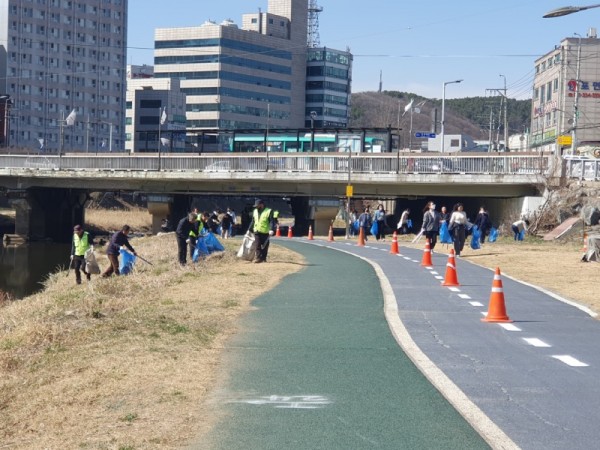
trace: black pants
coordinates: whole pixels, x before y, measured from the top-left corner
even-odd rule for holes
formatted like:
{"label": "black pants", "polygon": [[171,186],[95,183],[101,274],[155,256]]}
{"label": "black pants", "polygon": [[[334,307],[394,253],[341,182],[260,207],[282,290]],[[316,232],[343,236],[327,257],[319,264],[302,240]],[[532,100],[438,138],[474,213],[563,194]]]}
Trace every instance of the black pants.
{"label": "black pants", "polygon": [[198,239],[190,236],[189,239],[189,250],[190,258],[193,258],[193,256],[196,246],[197,240]]}
{"label": "black pants", "polygon": [[425,231],[425,237],[430,240],[430,249],[433,250],[437,242],[438,231],[431,230],[433,231]]}
{"label": "black pants", "polygon": [[384,226],[385,228],[385,221],[383,220],[378,220],[377,223],[377,233],[376,238],[377,240],[381,239],[385,239]]}
{"label": "black pants", "polygon": [[259,261],[266,262],[268,253],[269,243],[269,233],[259,233],[255,232],[254,235],[258,242],[256,253],[256,257],[255,259]]}
{"label": "black pants", "polygon": [[465,241],[465,227],[462,225],[456,225],[452,232],[454,249],[456,255],[460,255],[464,247]]}
{"label": "black pants", "polygon": [[186,243],[187,238],[184,237],[184,238],[177,236],[178,254],[179,263],[184,266],[187,262],[187,241]]}
{"label": "black pants", "polygon": [[84,256],[80,256],[74,255],[73,257],[72,266],[74,270],[76,278],[76,282],[77,284],[81,284],[81,272],[83,272],[88,280],[90,279],[90,275],[85,271],[85,261]]}

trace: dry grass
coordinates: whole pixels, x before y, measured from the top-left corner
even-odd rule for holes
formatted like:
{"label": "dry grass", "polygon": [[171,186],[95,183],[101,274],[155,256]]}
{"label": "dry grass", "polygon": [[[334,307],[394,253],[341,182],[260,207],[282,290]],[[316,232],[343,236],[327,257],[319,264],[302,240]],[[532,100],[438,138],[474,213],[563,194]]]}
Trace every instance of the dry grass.
{"label": "dry grass", "polygon": [[[54,274],[48,279],[46,291],[22,301],[11,303],[0,309],[0,448],[23,449],[41,448],[50,449],[80,448],[93,449],[161,449],[178,448],[197,435],[199,425],[209,423],[213,416],[203,417],[199,407],[215,382],[216,370],[223,341],[235,330],[235,319],[249,308],[251,299],[271,288],[285,275],[299,269],[299,256],[276,246],[272,247],[268,268],[238,260],[234,255],[238,242],[226,241],[227,252],[183,269],[176,262],[176,248],[174,236],[170,235],[133,240],[137,252],[154,263],[150,266],[140,262],[134,275],[104,279],[94,277],[91,283],[75,286],[73,275],[65,278],[65,272]],[[100,263],[106,265],[106,258],[99,257]]]}
{"label": "dry grass", "polygon": [[124,224],[128,224],[134,232],[147,232],[151,230],[152,218],[147,209],[134,207],[130,209],[105,209],[87,208],[85,211],[85,220],[87,225],[91,225],[101,230],[110,231],[120,230]]}

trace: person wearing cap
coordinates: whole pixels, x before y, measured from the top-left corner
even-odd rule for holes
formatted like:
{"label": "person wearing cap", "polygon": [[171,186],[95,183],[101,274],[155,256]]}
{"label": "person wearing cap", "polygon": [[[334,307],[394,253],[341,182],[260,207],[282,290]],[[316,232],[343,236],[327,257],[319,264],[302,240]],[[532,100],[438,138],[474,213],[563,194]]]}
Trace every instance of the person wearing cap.
{"label": "person wearing cap", "polygon": [[83,230],[82,225],[76,225],[73,229],[73,234],[71,252],[71,266],[74,270],[77,284],[81,284],[81,271],[85,274],[87,280],[91,280],[91,275],[85,271],[85,254],[92,244],[92,240],[88,232]]}
{"label": "person wearing cap", "polygon": [[124,225],[120,231],[114,233],[111,238],[106,253],[110,263],[109,267],[104,272],[102,275],[103,278],[110,277],[113,273],[116,275],[120,275],[119,266],[119,256],[121,247],[124,246],[132,253],[137,256],[136,252],[129,242],[128,237],[130,230],[129,225]]}
{"label": "person wearing cap", "polygon": [[254,233],[254,235],[258,242],[254,263],[262,263],[267,261],[267,258],[269,246],[269,238],[274,234],[273,231],[274,225],[273,210],[265,207],[264,201],[260,199],[256,199],[254,206],[254,210],[252,214],[252,220],[249,227],[249,231]]}

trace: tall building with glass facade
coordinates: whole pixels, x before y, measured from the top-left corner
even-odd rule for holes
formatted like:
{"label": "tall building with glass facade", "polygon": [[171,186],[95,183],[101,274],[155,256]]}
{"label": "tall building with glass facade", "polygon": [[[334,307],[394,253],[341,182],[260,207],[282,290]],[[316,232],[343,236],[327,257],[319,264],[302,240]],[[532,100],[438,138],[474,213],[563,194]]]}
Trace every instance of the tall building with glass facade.
{"label": "tall building with glass facade", "polygon": [[600,49],[600,41],[597,37],[595,30],[591,29],[587,37],[569,37],[564,39],[552,50],[536,60],[532,105],[531,140],[530,145],[537,150],[554,151],[556,147],[559,136],[572,136],[573,127],[576,126],[577,148],[585,145],[600,146],[600,130],[597,125],[600,120],[600,64],[598,60]]}
{"label": "tall building with glass facade", "polygon": [[200,26],[187,28],[165,28],[155,30],[155,54],[154,65],[155,77],[180,79],[181,89],[187,96],[187,129],[221,129],[302,128],[305,123],[306,45],[308,4],[307,0],[269,0],[267,13],[257,12],[243,15],[241,27],[229,20],[219,23],[207,22]]}
{"label": "tall building with glass facade", "polygon": [[306,127],[328,128],[343,127],[348,127],[350,105],[352,62],[352,54],[348,51],[341,51],[323,47],[321,48],[309,48],[307,58],[306,106],[305,113],[307,118],[305,123]]}
{"label": "tall building with glass facade", "polygon": [[[109,147],[106,143],[112,135],[112,148],[122,151],[124,144],[125,102],[125,78],[127,35],[127,0],[0,0],[0,94],[0,100],[10,98],[10,107],[5,127],[8,135],[5,143],[11,147],[55,151],[62,147],[66,151],[101,151]],[[64,120],[74,110],[76,117],[74,124],[69,126]]]}

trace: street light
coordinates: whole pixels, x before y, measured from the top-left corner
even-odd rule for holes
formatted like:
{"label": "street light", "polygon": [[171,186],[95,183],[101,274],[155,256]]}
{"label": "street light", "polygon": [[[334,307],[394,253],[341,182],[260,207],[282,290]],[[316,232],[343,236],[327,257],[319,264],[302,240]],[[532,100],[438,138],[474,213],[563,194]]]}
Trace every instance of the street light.
{"label": "street light", "polygon": [[444,153],[445,149],[444,150],[445,126],[445,98],[446,86],[449,84],[460,83],[464,80],[461,79],[459,80],[451,81],[443,83],[443,93],[442,102],[441,125],[441,153]]}
{"label": "street light", "polygon": [[567,15],[594,8],[600,7],[600,4],[593,4],[595,5],[581,6],[571,6],[561,7],[553,10],[543,15],[543,18],[553,18]]}
{"label": "street light", "polygon": [[573,108],[573,121],[571,133],[572,138],[571,149],[571,154],[576,156],[577,152],[577,145],[578,147],[577,138],[578,115],[580,88],[580,76],[581,54],[581,35],[577,33],[573,33],[578,37],[578,49],[576,67],[576,80],[575,96]]}

